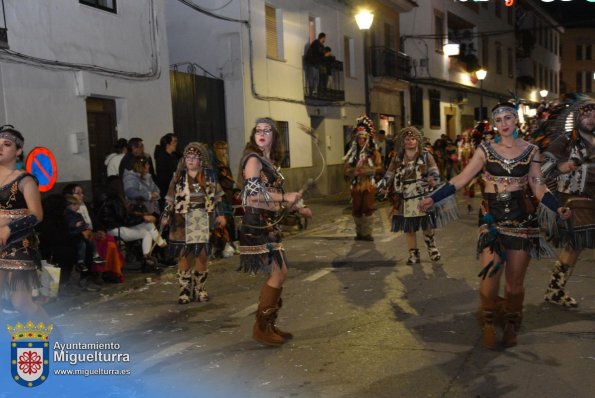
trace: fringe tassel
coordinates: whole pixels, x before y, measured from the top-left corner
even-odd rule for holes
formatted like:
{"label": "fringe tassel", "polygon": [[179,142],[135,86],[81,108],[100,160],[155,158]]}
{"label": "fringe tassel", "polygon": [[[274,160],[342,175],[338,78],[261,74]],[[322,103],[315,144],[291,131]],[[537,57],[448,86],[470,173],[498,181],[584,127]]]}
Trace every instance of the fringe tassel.
{"label": "fringe tassel", "polygon": [[432,211],[434,214],[435,226],[439,228],[444,226],[448,223],[455,220],[460,219],[460,215],[458,209],[455,196],[453,195],[444,199],[439,202],[434,204]]}
{"label": "fringe tassel", "polygon": [[287,263],[284,251],[280,250],[273,250],[265,254],[242,254],[240,257],[240,265],[237,270],[239,272],[254,272],[252,273],[263,272],[268,273],[272,272],[273,265],[280,266],[285,263],[287,266]]}
{"label": "fringe tassel", "polygon": [[547,234],[551,239],[556,240],[560,238],[560,232],[557,223],[559,219],[557,214],[545,206],[541,202],[537,209],[537,216],[540,227],[546,230]]}
{"label": "fringe tassel", "polygon": [[23,290],[26,291],[30,291],[41,287],[41,283],[36,269],[29,270],[17,270],[9,271],[10,273],[8,284],[8,288],[10,292],[14,292]]}
{"label": "fringe tassel", "polygon": [[415,232],[421,230],[426,230],[429,228],[436,228],[435,213],[429,213],[425,216],[415,217],[405,217],[401,215],[393,215],[392,221],[391,232],[398,232],[402,231],[408,233]]}

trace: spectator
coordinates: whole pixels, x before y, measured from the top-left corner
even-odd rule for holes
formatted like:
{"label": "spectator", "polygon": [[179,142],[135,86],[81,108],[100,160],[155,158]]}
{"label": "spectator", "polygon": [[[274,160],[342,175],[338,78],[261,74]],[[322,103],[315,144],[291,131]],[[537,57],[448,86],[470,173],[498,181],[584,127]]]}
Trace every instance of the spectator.
{"label": "spectator", "polygon": [[119,166],[119,171],[118,175],[123,178],[124,170],[131,170],[136,159],[142,156],[146,157],[148,161],[149,165],[149,172],[151,176],[155,177],[154,167],[151,159],[149,155],[144,152],[144,141],[140,138],[136,137],[132,138],[128,141],[128,149]]}
{"label": "spectator", "polygon": [[124,170],[123,181],[123,186],[126,198],[130,201],[132,209],[140,214],[160,214],[160,210],[158,204],[158,200],[160,196],[160,191],[149,173],[149,163],[146,157],[142,156],[137,158],[133,165],[133,170]]}
{"label": "spectator", "polygon": [[181,156],[176,150],[177,149],[178,139],[174,133],[166,133],[160,140],[160,144],[155,147],[154,153],[154,157],[156,169],[156,175],[155,182],[159,189],[162,195],[160,199],[160,210],[163,206],[163,197],[167,192],[171,180],[177,168],[179,160]]}
{"label": "spectator", "polygon": [[336,59],[332,52],[331,47],[324,47],[324,55],[322,63],[320,67],[320,81],[319,92],[324,92],[329,89],[332,82],[332,69]]}
{"label": "spectator", "polygon": [[106,165],[107,173],[107,177],[115,175],[115,176],[119,176],[119,167],[122,160],[127,152],[127,148],[128,142],[125,138],[121,138],[117,140],[114,146],[115,151],[107,156],[104,163]]}
{"label": "spectator", "polygon": [[306,53],[305,58],[308,96],[313,96],[317,94],[320,78],[320,67],[324,61],[324,46],[326,39],[326,33],[320,33],[317,39],[311,43]]}
{"label": "spectator", "polygon": [[167,244],[160,235],[154,224],[156,220],[155,216],[151,215],[138,215],[133,213],[128,210],[122,190],[122,184],[119,178],[113,176],[108,178],[107,185],[98,195],[98,199],[97,214],[98,220],[110,234],[126,242],[142,239],[142,248],[144,259],[142,267],[142,272],[150,272],[161,273],[162,270],[158,268],[151,255],[154,241],[159,247],[165,247]]}
{"label": "spectator", "polygon": [[[118,283],[124,282],[124,277],[122,271],[124,264],[124,258],[114,237],[106,232],[102,225],[89,210],[85,202],[85,196],[84,191],[81,185],[72,183],[65,186],[62,191],[62,195],[73,195],[81,202],[78,211],[93,232],[93,238],[98,254],[105,260],[105,264],[91,264],[91,271],[97,273],[94,282],[101,284],[104,280],[111,282]],[[100,271],[102,278],[98,278]]]}

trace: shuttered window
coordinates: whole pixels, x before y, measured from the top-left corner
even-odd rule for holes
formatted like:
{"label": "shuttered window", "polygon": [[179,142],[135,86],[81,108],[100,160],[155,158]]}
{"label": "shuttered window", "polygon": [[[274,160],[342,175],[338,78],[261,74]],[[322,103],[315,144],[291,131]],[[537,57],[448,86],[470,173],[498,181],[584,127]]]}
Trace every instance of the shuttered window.
{"label": "shuttered window", "polygon": [[283,45],[282,40],[283,36],[282,21],[282,10],[271,7],[272,6],[265,5],[265,18],[266,34],[267,58],[282,60],[284,56],[283,51]]}
{"label": "shuttered window", "polygon": [[80,3],[100,9],[111,12],[116,13],[116,0],[79,0]]}

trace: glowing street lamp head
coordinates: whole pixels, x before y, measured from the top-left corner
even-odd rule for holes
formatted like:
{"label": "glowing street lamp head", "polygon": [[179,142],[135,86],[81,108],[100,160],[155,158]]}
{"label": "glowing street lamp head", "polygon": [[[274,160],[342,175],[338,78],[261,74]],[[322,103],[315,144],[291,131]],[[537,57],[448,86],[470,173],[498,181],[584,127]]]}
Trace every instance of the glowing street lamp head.
{"label": "glowing street lamp head", "polygon": [[443,46],[443,50],[444,54],[448,56],[452,56],[459,55],[460,53],[460,47],[458,43],[448,43]]}
{"label": "glowing street lamp head", "polygon": [[482,69],[477,70],[475,73],[478,80],[483,80],[486,78],[487,74],[487,70],[486,70],[482,68]]}
{"label": "glowing street lamp head", "polygon": [[543,98],[547,97],[548,93],[549,93],[548,90],[547,90],[544,89],[539,91],[540,96]]}
{"label": "glowing street lamp head", "polygon": [[355,16],[356,22],[360,30],[368,30],[371,26],[373,22],[374,16],[374,15],[371,11],[367,10],[360,10]]}

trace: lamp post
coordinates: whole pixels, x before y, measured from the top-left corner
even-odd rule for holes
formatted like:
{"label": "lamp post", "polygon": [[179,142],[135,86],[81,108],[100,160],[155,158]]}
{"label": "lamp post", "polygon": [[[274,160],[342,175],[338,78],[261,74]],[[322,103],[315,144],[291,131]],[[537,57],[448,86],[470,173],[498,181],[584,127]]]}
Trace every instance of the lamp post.
{"label": "lamp post", "polygon": [[483,82],[487,75],[487,70],[486,70],[482,68],[475,72],[477,78],[480,82],[480,101],[479,120],[481,123],[484,119],[483,112]]}
{"label": "lamp post", "polygon": [[368,71],[368,50],[367,46],[368,32],[372,24],[374,18],[374,14],[368,10],[360,10],[355,16],[356,21],[358,28],[364,32],[363,44],[364,48],[364,74],[365,96],[365,111],[367,116],[370,116],[371,109],[370,102],[369,94]]}
{"label": "lamp post", "polygon": [[539,93],[541,97],[543,102],[545,102],[547,97],[549,93],[548,90],[544,89],[542,90],[540,90]]}

